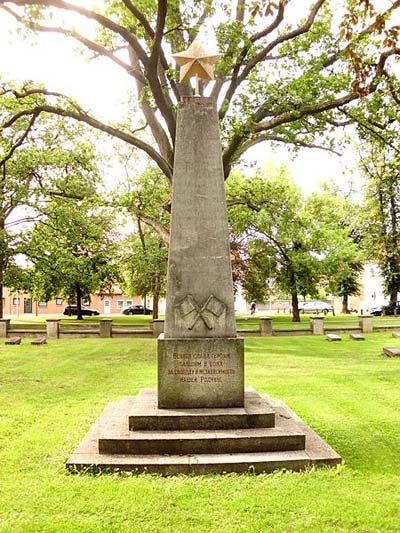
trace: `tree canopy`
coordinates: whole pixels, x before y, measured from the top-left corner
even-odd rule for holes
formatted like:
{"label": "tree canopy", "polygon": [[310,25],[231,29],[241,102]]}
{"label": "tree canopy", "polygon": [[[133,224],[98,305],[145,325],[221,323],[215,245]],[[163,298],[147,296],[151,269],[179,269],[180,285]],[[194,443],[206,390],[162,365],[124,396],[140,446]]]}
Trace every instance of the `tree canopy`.
{"label": "tree canopy", "polygon": [[[11,123],[4,129],[0,138],[0,318],[2,314],[2,296],[3,286],[20,287],[25,284],[15,260],[17,255],[24,252],[22,236],[30,225],[39,219],[48,202],[55,198],[80,199],[94,192],[97,174],[93,161],[94,155],[93,145],[86,140],[82,124],[54,115],[20,115],[19,120],[14,120],[23,108],[18,97],[20,88],[0,85],[0,116],[3,124]],[[31,98],[31,102],[39,103],[44,101],[43,96],[35,92]],[[29,93],[29,84],[23,90]],[[85,179],[85,187],[80,186]]]}
{"label": "tree canopy", "polygon": [[264,300],[268,298],[271,286],[275,286],[291,297],[293,320],[299,322],[298,296],[316,296],[321,288],[336,290],[339,284],[331,283],[335,274],[338,280],[348,276],[349,264],[357,262],[357,247],[349,234],[349,229],[344,222],[346,210],[344,200],[326,191],[321,194],[314,193],[307,198],[302,197],[299,189],[290,178],[286,168],[283,166],[276,169],[268,169],[268,176],[257,173],[249,178],[237,173],[229,182],[227,190],[229,219],[234,233],[246,243],[246,253],[243,278],[243,287],[248,300]]}
{"label": "tree canopy", "polygon": [[[387,2],[384,11],[377,10],[383,4],[369,0],[317,0],[298,3],[288,0],[254,2],[239,0],[235,3],[204,0],[189,1],[165,0],[140,2],[108,0],[93,8],[62,0],[0,0],[0,7],[30,31],[59,34],[74,40],[92,55],[106,57],[126,72],[132,79],[138,110],[142,113],[135,123],[106,124],[67,98],[54,102],[54,95],[40,90],[46,101],[41,103],[26,103],[23,114],[28,117],[43,113],[54,113],[75,118],[124,141],[142,151],[156,163],[168,180],[172,180],[176,119],[176,104],[180,97],[191,93],[190,86],[179,83],[171,53],[183,50],[197,37],[206,38],[210,27],[214,28],[218,48],[223,57],[217,67],[216,80],[208,92],[218,100],[223,142],[223,156],[226,178],[233,166],[250,147],[262,142],[288,143],[293,146],[317,146],[332,150],[334,142],[330,134],[339,126],[354,122],[357,118],[355,110],[380,88],[397,84],[392,69],[394,58],[399,57],[398,30],[392,15],[400,8],[400,0]],[[91,22],[97,28],[94,33],[82,24],[82,20]],[[32,97],[30,92],[20,94],[21,100]],[[74,14],[69,19],[65,13]]]}

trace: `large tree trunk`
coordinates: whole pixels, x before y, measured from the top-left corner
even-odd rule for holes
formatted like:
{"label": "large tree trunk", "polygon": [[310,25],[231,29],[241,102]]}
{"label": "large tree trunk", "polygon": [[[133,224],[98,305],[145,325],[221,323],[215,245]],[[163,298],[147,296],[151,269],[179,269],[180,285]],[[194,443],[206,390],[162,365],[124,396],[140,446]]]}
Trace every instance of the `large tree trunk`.
{"label": "large tree trunk", "polygon": [[293,292],[291,295],[292,313],[292,322],[300,322],[300,315],[298,307],[298,296],[297,292]]}
{"label": "large tree trunk", "polygon": [[158,293],[153,295],[153,314],[152,316],[153,320],[159,318],[159,295]]}
{"label": "large tree trunk", "polygon": [[82,309],[82,293],[81,288],[78,284],[76,287],[77,307],[77,320],[83,320]]}
{"label": "large tree trunk", "polygon": [[348,303],[349,297],[346,293],[346,295],[343,295],[342,300],[342,313],[345,314],[350,314],[350,312],[348,308]]}

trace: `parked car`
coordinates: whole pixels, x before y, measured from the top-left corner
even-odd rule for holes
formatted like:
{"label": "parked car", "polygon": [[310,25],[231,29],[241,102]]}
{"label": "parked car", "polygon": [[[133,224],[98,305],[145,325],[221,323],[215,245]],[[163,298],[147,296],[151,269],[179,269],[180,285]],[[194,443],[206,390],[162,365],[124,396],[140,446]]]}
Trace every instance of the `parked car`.
{"label": "parked car", "polygon": [[400,316],[400,301],[399,301],[395,303],[393,302],[386,305],[377,306],[371,309],[370,314],[374,316],[390,315],[399,314]]}
{"label": "parked car", "polygon": [[333,313],[334,309],[332,305],[322,301],[307,301],[303,302],[299,302],[298,306],[300,311],[303,313],[322,313],[326,314],[329,312]]}
{"label": "parked car", "polygon": [[143,305],[134,305],[127,308],[123,310],[123,314],[126,315],[130,315],[141,314],[146,315],[150,315],[154,312],[151,309],[147,308],[145,309]]}
{"label": "parked car", "polygon": [[[69,305],[65,307],[63,314],[67,316],[77,316],[78,312],[77,306],[75,305]],[[82,306],[81,311],[82,309],[82,315],[87,316],[96,316],[101,314],[96,310],[92,309],[91,309],[85,306]]]}

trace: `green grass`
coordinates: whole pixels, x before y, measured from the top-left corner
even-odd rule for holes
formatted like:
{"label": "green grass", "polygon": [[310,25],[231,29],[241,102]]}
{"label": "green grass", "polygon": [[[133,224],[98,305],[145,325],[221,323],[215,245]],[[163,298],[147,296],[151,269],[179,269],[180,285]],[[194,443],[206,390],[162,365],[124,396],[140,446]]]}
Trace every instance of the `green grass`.
{"label": "green grass", "polygon": [[230,532],[355,531],[364,532],[399,531],[400,499],[400,360],[381,356],[382,345],[400,347],[400,339],[393,339],[386,332],[367,336],[366,342],[350,341],[346,335],[341,343],[329,343],[321,337],[246,338],[246,382],[258,390],[285,401],[343,456],[345,466],[302,473],[278,473],[270,475],[237,475],[163,478],[149,475],[132,476],[104,475],[98,476],[68,475],[63,464],[107,402],[135,393],[142,387],[154,387],[156,383],[155,340],[84,339],[51,341],[44,346],[30,346],[26,338],[21,346],[0,346],[0,531],[159,532]]}

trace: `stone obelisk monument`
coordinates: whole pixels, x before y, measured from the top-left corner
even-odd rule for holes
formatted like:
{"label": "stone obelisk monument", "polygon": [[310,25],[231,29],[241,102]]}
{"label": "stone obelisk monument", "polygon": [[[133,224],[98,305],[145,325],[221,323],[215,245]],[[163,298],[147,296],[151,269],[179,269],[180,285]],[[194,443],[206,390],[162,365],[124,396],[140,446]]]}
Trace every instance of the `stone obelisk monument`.
{"label": "stone obelisk monument", "polygon": [[[167,306],[164,333],[158,338],[158,389],[141,389],[135,397],[127,396],[117,403],[109,403],[67,462],[67,467],[73,471],[106,469],[155,472],[163,474],[221,472],[270,472],[280,468],[299,470],[318,464],[333,465],[341,463],[340,457],[285,405],[251,389],[244,390],[244,356],[243,341],[236,333],[222,162],[216,104],[212,99],[196,96],[184,98],[179,104],[177,125],[167,292]],[[212,65],[219,57],[209,55],[195,42],[184,52],[174,56],[181,67],[181,81],[193,75],[208,79],[213,78]]]}
{"label": "stone obelisk monument", "polygon": [[[163,408],[210,407],[242,407],[244,400],[244,360],[243,340],[237,337],[236,328],[223,169],[216,103],[213,98],[194,96],[183,98],[178,105],[178,112],[173,183],[171,228],[167,288],[167,301],[164,336],[158,340],[158,407]],[[194,74],[210,75],[210,62],[219,56],[201,56],[201,47],[195,42],[187,52],[175,56],[178,61],[188,61],[192,69],[181,69],[181,79]],[[201,70],[202,63],[206,69]]]}

